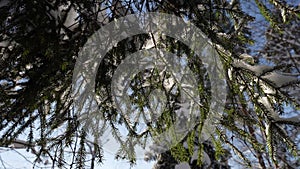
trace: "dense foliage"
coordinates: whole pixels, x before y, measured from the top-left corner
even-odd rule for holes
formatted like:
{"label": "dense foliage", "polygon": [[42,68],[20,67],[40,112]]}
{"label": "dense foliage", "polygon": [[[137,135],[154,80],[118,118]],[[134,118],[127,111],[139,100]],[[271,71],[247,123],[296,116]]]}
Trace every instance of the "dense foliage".
{"label": "dense foliage", "polygon": [[[198,111],[202,113],[194,131],[190,133],[177,145],[167,152],[149,154],[146,160],[157,160],[156,168],[174,168],[179,162],[187,162],[193,168],[230,168],[228,160],[232,160],[234,165],[265,168],[295,168],[300,165],[299,153],[300,147],[299,131],[300,123],[299,105],[300,47],[300,31],[299,26],[300,14],[299,5],[278,0],[248,2],[235,0],[193,0],[189,1],[177,0],[130,0],[126,1],[90,0],[82,1],[72,0],[53,0],[37,1],[15,0],[1,0],[0,5],[0,130],[0,147],[6,147],[17,142],[19,134],[27,133],[28,137],[22,144],[29,149],[36,149],[37,162],[44,156],[51,157],[52,166],[76,167],[81,168],[88,164],[93,169],[96,161],[101,162],[103,157],[102,147],[92,139],[95,135],[90,136],[82,130],[74,111],[71,89],[73,71],[78,54],[90,36],[109,22],[126,15],[150,12],[160,12],[172,14],[181,17],[197,26],[212,42],[213,47],[217,50],[226,73],[227,93],[228,95],[224,112],[219,112],[222,116],[215,126],[215,132],[210,139],[203,142],[199,141],[202,134],[202,128],[209,109],[210,86],[209,79],[203,64],[186,45],[170,37],[162,38],[158,41],[154,42],[152,33],[139,35],[120,41],[105,57],[98,70],[95,90],[100,99],[99,111],[110,126],[115,130],[114,135],[117,139],[122,135],[117,126],[127,125],[128,134],[126,143],[136,139],[146,139],[151,136],[150,132],[160,133],[174,122],[174,114],[180,107],[178,84],[172,84],[172,90],[164,84],[170,79],[170,72],[152,69],[141,72],[132,80],[130,97],[135,108],[141,114],[145,113],[145,109],[151,107],[148,98],[152,90],[158,89],[166,94],[167,101],[165,110],[154,124],[148,123],[146,133],[137,133],[139,121],[134,121],[133,127],[128,127],[132,122],[118,112],[113,103],[111,91],[112,74],[127,55],[146,48],[150,41],[155,45],[151,48],[164,48],[180,57],[186,56],[188,65],[197,78],[199,95],[203,97],[203,107]],[[136,159],[129,146],[124,146],[116,156],[134,163]],[[259,38],[255,37],[257,27],[265,24],[266,29]],[[74,157],[70,162],[63,156],[68,149]],[[252,11],[245,9],[247,4],[252,6],[258,14],[254,17]],[[257,47],[254,52],[252,45],[263,44],[262,48]],[[260,18],[264,23],[257,22]],[[266,39],[260,40],[265,35]]]}

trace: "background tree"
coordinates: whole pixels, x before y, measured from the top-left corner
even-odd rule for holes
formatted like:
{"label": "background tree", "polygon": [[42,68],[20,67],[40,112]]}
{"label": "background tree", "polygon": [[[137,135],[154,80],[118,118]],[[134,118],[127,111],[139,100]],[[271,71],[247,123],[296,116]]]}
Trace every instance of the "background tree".
{"label": "background tree", "polygon": [[[93,169],[96,160],[102,162],[102,147],[88,137],[82,130],[74,111],[71,95],[72,74],[79,51],[92,34],[110,21],[128,14],[148,12],[164,12],[185,18],[193,23],[210,38],[219,54],[227,74],[228,96],[226,106],[219,124],[215,126],[217,133],[205,142],[196,141],[201,134],[201,123],[195,127],[197,132],[189,134],[183,141],[167,152],[151,155],[148,159],[159,159],[155,168],[175,168],[176,164],[185,161],[193,168],[218,167],[229,168],[227,161],[231,153],[234,159],[238,157],[245,166],[268,168],[296,168],[299,164],[299,96],[299,30],[299,7],[283,1],[262,1],[256,0],[254,5],[269,25],[266,44],[260,53],[252,57],[250,47],[255,41],[251,36],[255,30],[248,28],[255,20],[243,6],[244,1],[207,0],[201,1],[152,0],[130,1],[62,1],[58,0],[32,1],[15,0],[17,1],[1,1],[0,10],[0,44],[1,48],[0,73],[0,103],[1,121],[0,126],[1,134],[0,145],[4,147],[21,142],[16,140],[21,133],[29,133],[24,146],[30,149],[35,148],[37,160],[44,156],[51,157],[52,166],[61,166],[82,168],[86,163],[87,158],[91,158],[90,165]],[[106,55],[99,69],[96,81],[96,92],[102,100],[99,110],[115,131],[115,136],[120,137],[117,125],[126,124],[126,118],[119,115],[112,103],[110,86],[113,73],[124,58],[128,55],[146,47],[152,40],[153,34],[144,34],[123,40]],[[156,123],[147,126],[159,133],[164,129],[163,124],[172,124],[173,116],[179,105],[177,90],[168,90],[164,82],[169,79],[168,72],[159,73],[154,69],[139,73],[133,80],[131,85],[133,102],[141,113],[149,104],[147,98],[153,88],[158,88],[168,94],[167,110]],[[177,54],[178,58],[187,55],[189,66],[197,76],[200,94],[205,97],[203,111],[207,113],[210,93],[209,78],[201,61],[195,59],[193,53],[183,44],[168,37],[158,41],[157,45]],[[124,148],[118,155],[134,163],[135,157]],[[74,157],[69,163],[64,157],[65,149],[70,149]],[[129,132],[128,138],[135,138],[137,128],[128,128]],[[146,82],[151,85],[142,87]],[[198,122],[204,121],[205,116]],[[267,60],[272,62],[266,65]],[[143,136],[149,137],[145,132]]]}

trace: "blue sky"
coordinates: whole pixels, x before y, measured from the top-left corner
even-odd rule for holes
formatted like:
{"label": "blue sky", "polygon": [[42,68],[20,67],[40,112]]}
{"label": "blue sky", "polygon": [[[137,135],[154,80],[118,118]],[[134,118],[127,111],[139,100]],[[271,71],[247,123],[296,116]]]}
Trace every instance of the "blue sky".
{"label": "blue sky", "polygon": [[[0,161],[2,160],[7,169],[28,169],[33,168],[33,164],[32,164],[35,158],[34,154],[30,153],[23,149],[15,150],[8,149],[6,148],[2,148],[4,149],[0,149]],[[130,169],[130,165],[125,161],[120,161],[114,160],[114,156],[106,152],[104,154],[105,161],[101,164],[94,168],[99,169]],[[132,169],[150,169],[154,166],[154,162],[148,163],[141,160],[138,160],[136,166],[132,167]],[[36,168],[51,168],[51,164],[47,165],[43,165],[42,163],[37,163]],[[0,169],[4,169],[3,164],[0,162]]]}
{"label": "blue sky", "polygon": [[[25,169],[32,168],[35,157],[33,154],[23,149],[17,150],[13,150],[5,148],[0,148],[0,169],[3,168],[3,164],[6,168],[13,169]],[[130,165],[125,161],[118,161],[114,159],[114,155],[110,153],[106,152],[104,154],[104,158],[105,160],[102,165],[100,165],[95,168],[100,169],[129,169]],[[262,23],[264,19],[263,18],[262,16],[258,14],[257,8],[248,8],[251,3],[251,1],[244,1],[250,3],[243,3],[243,6],[251,15],[255,16],[258,22]],[[154,162],[149,163],[145,162],[142,160],[138,160],[136,166],[132,167],[132,169],[151,169],[153,166]],[[254,50],[261,46],[264,42],[264,38],[258,34],[257,37],[257,44],[251,48],[254,49]],[[252,30],[256,30],[256,34],[264,29],[263,27],[256,28]],[[292,0],[288,2],[292,2],[296,4],[300,4],[300,0]],[[39,167],[44,168],[51,168],[51,165],[42,165]],[[39,165],[40,164],[37,164],[37,169]]]}

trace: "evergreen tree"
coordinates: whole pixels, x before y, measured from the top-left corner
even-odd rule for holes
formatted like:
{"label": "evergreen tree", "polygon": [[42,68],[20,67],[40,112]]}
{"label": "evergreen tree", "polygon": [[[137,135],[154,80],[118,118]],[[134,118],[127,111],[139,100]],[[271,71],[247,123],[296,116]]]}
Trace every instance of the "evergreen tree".
{"label": "evergreen tree", "polygon": [[[166,85],[167,81],[172,81],[170,72],[154,69],[144,70],[134,77],[130,85],[132,105],[142,116],[146,108],[150,109],[151,90],[158,89],[166,94],[166,108],[156,122],[148,123],[146,133],[137,133],[139,121],[135,121],[133,127],[129,126],[130,120],[125,116],[121,116],[116,107],[112,98],[111,85],[113,74],[126,56],[145,48],[151,43],[151,48],[164,48],[180,57],[186,56],[188,66],[196,76],[199,94],[204,98],[199,121],[195,127],[195,131],[190,132],[183,140],[166,152],[154,152],[146,158],[158,160],[153,168],[175,168],[180,163],[186,162],[193,168],[230,168],[228,159],[237,161],[248,167],[273,168],[295,168],[299,165],[299,128],[300,124],[299,109],[299,28],[299,6],[291,5],[287,2],[274,0],[268,2],[256,0],[254,4],[269,25],[266,35],[267,39],[265,46],[257,56],[251,56],[249,47],[256,41],[251,36],[254,29],[248,27],[255,19],[242,6],[245,1],[207,0],[199,1],[165,0],[143,0],[123,1],[113,0],[91,1],[47,0],[43,1],[8,0],[0,2],[0,119],[0,147],[7,147],[11,145],[29,148],[37,157],[36,163],[45,155],[52,159],[52,166],[84,168],[87,163],[93,168],[96,161],[101,162],[103,157],[102,145],[97,142],[100,133],[94,133],[92,141],[87,131],[83,130],[75,111],[72,95],[72,76],[78,54],[88,39],[98,30],[110,22],[127,15],[154,12],[168,13],[186,19],[198,27],[211,41],[214,48],[218,53],[226,74],[227,98],[224,112],[219,112],[221,116],[213,134],[204,141],[199,138],[204,134],[203,127],[210,105],[209,100],[212,88],[204,65],[187,46],[171,37],[158,36],[159,41],[154,41],[152,33],[133,36],[121,41],[105,56],[98,70],[95,89],[100,102],[97,108],[108,125],[114,130],[113,135],[118,139],[122,134],[117,126],[125,125],[128,132],[128,145],[134,141],[146,139],[151,136],[150,132],[161,133],[174,123],[176,111],[180,109],[180,93],[176,84]],[[136,158],[130,146],[123,146],[116,156],[134,163]],[[74,157],[70,162],[65,161],[65,149],[70,149]],[[28,133],[28,139],[24,141],[17,140],[21,133]],[[272,63],[266,65],[267,60]]]}

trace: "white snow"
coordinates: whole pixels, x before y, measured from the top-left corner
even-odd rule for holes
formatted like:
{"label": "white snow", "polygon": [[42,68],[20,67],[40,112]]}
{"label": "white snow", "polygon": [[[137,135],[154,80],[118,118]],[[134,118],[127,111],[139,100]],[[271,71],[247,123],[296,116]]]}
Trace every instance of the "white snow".
{"label": "white snow", "polygon": [[263,83],[261,83],[259,84],[262,89],[263,90],[265,94],[276,94],[276,91],[274,89],[267,85]]}
{"label": "white snow", "polygon": [[169,91],[175,83],[174,79],[172,78],[167,78],[169,79],[165,79],[163,82],[163,86],[167,89],[165,90]]}
{"label": "white snow", "polygon": [[159,40],[159,34],[157,33],[153,33],[151,36],[153,35],[153,38],[150,39],[146,41],[146,42],[143,46],[142,48],[145,49],[150,49],[154,47],[155,47],[155,45]]}
{"label": "white snow", "polygon": [[240,55],[240,58],[244,61],[250,63],[254,63],[254,59],[251,55],[244,53]]}
{"label": "white snow", "polygon": [[233,64],[234,66],[238,68],[242,68],[250,71],[254,73],[255,73],[256,76],[259,76],[266,72],[267,72],[273,69],[273,67],[272,66],[264,65],[257,65],[253,66],[241,60],[235,60]]}
{"label": "white snow", "polygon": [[65,26],[71,30],[73,30],[77,27],[78,23],[75,22],[77,22],[76,19],[78,16],[78,14],[72,6],[69,12],[68,11],[67,17],[64,23]]}
{"label": "white snow", "polygon": [[[299,79],[295,76],[291,74],[285,74],[274,71],[271,70],[275,68],[274,67],[266,65],[258,65],[252,66],[241,60],[235,60],[233,64],[235,67],[244,69],[248,70],[252,72],[257,76],[261,76],[262,79],[272,82],[275,86],[273,87],[281,87],[290,83],[299,81]],[[272,92],[271,90],[270,92]]]}
{"label": "white snow", "polygon": [[261,97],[258,99],[258,103],[259,102],[265,106],[265,107],[268,111],[268,116],[272,117],[274,119],[278,119],[279,117],[278,113],[276,113],[272,107],[272,106],[269,101],[267,97]]}
{"label": "white snow", "polygon": [[190,169],[190,167],[188,163],[184,162],[184,163],[177,164],[175,167],[175,169]]}
{"label": "white snow", "polygon": [[270,81],[274,83],[277,87],[281,87],[290,83],[298,81],[298,78],[295,76],[284,75],[276,72],[271,72],[269,73],[265,74],[267,75],[262,76],[262,78]]}
{"label": "white snow", "polygon": [[9,46],[9,41],[4,41],[0,42],[0,47],[5,47]]}

